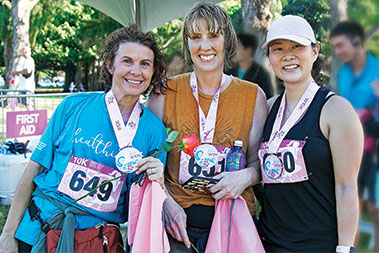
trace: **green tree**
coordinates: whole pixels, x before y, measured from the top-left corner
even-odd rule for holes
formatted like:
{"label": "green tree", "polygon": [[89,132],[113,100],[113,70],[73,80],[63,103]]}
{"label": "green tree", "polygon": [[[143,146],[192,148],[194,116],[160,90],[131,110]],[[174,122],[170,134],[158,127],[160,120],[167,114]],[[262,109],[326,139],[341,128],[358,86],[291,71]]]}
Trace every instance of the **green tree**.
{"label": "green tree", "polygon": [[151,32],[156,39],[159,46],[166,57],[167,62],[171,61],[171,60],[176,53],[181,53],[182,49],[182,43],[181,30],[183,21],[183,17],[178,19],[175,19],[165,24],[153,29]]}
{"label": "green tree", "polygon": [[349,19],[353,20],[359,23],[364,27],[366,34],[366,41],[365,45],[367,49],[379,57],[379,11],[378,13],[379,7],[379,1],[375,0],[368,0],[364,1],[356,0],[348,0],[348,15]]}
{"label": "green tree", "polygon": [[[315,33],[316,39],[322,45],[328,45],[329,41],[328,37],[331,25],[330,20],[330,9],[327,0],[288,0],[287,5],[283,5],[282,15],[287,15],[291,14],[294,15],[298,15],[304,18],[309,22],[313,29]],[[321,53],[324,54],[330,55],[330,48],[325,47],[321,47]]]}
{"label": "green tree", "polygon": [[[172,59],[175,54],[182,52],[182,42],[181,33],[183,18],[175,19],[165,24],[151,30],[151,32],[157,40],[158,44],[162,50],[168,62]],[[232,21],[234,26],[237,31],[241,31],[243,26],[242,22],[241,5],[241,1],[232,1],[228,0],[230,1],[225,1],[219,4],[227,10],[228,14],[231,15]]]}
{"label": "green tree", "polygon": [[84,5],[77,1],[60,1],[51,7],[49,0],[41,1],[40,5],[36,10],[33,17],[33,27],[32,31],[34,44],[33,56],[36,62],[37,69],[44,70],[48,70],[53,73],[60,70],[65,72],[65,89],[67,92],[70,81],[77,83],[83,82],[85,88],[91,90],[102,89],[103,87],[97,82],[96,78],[90,78],[91,73],[96,76],[96,67],[97,51],[102,40],[112,31],[120,26],[119,24],[103,14],[89,6]]}
{"label": "green tree", "polygon": [[12,66],[12,71],[19,70],[22,66],[23,61],[22,58],[22,51],[24,47],[30,45],[29,35],[30,25],[30,18],[31,12],[34,7],[38,2],[38,0],[12,0],[12,23],[13,27],[12,42],[13,55],[10,62],[9,66]]}
{"label": "green tree", "polygon": [[11,12],[12,6],[11,1],[2,1],[0,4],[0,34],[2,34],[0,41],[1,50],[0,51],[0,65],[5,66],[4,71],[2,75],[5,81],[5,85],[4,88],[9,88],[10,82],[9,75],[10,77],[12,69],[10,64],[13,52],[12,45],[12,32],[13,30],[12,25]]}

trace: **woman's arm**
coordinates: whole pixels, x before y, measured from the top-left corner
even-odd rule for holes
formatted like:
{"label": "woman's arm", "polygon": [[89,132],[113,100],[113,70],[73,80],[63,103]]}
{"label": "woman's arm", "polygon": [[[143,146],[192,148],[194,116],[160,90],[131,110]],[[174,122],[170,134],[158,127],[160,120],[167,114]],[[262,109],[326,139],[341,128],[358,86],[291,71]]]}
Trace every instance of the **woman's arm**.
{"label": "woman's arm", "polygon": [[34,190],[35,186],[33,181],[35,177],[41,173],[45,169],[41,165],[31,160],[30,160],[26,167],[24,172],[18,184],[11,207],[10,208],[6,222],[0,238],[0,252],[17,252],[17,243],[14,237],[16,231],[23,217],[31,198],[32,194]]}
{"label": "woman's arm", "polygon": [[235,172],[227,173],[221,173],[214,178],[223,178],[220,182],[210,188],[210,191],[215,194],[212,195],[216,200],[221,199],[234,199],[241,195],[246,188],[257,183],[261,180],[259,157],[258,156],[258,151],[262,136],[264,126],[267,116],[267,110],[266,97],[262,89],[258,87],[258,91],[256,101],[252,126],[249,135],[249,141],[247,149],[247,165],[246,169]]}
{"label": "woman's arm", "polygon": [[353,246],[358,225],[359,213],[359,206],[357,188],[357,178],[363,151],[363,131],[360,121],[352,107],[348,101],[338,96],[334,96],[326,103],[321,113],[320,124],[322,130],[324,134],[329,140],[333,160],[335,179],[336,208],[337,214],[338,236],[338,244],[342,246]]}
{"label": "woman's arm", "polygon": [[151,93],[147,101],[146,106],[150,111],[162,121],[163,121],[164,109],[165,96],[161,94],[157,95],[158,94]]}
{"label": "woman's arm", "polygon": [[[164,203],[163,208],[165,215],[164,215],[166,226],[167,232],[174,238],[179,241],[182,241],[188,249],[190,246],[190,242],[186,230],[186,223],[187,217],[185,213],[183,208],[174,200],[166,189],[167,198]],[[159,95],[151,94],[148,99],[146,106],[150,111],[154,113],[154,114],[163,121],[165,96],[163,95]]]}

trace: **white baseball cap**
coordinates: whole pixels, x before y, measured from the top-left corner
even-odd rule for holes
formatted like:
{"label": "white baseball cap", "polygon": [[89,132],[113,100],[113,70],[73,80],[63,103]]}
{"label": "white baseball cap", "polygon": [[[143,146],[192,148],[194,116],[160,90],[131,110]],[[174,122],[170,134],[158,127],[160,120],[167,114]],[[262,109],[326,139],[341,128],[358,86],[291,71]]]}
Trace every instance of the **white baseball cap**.
{"label": "white baseball cap", "polygon": [[266,41],[261,48],[266,48],[271,41],[278,39],[285,39],[293,41],[306,46],[310,45],[312,41],[312,43],[316,43],[315,35],[312,28],[308,22],[303,18],[299,16],[288,15],[281,17],[274,21],[271,25],[269,29],[267,34]]}

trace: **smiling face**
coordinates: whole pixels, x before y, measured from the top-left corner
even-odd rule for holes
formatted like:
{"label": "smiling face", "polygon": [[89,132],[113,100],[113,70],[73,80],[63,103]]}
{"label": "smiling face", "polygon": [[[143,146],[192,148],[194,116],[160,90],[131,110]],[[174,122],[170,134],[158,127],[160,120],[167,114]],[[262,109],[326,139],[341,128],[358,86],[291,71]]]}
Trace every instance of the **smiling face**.
{"label": "smiling face", "polygon": [[317,58],[319,49],[319,46],[313,47],[311,45],[305,46],[293,41],[283,39],[279,39],[273,41],[269,46],[269,60],[273,70],[278,78],[284,81],[286,85],[293,84],[302,84],[307,83],[311,79],[311,75],[312,67],[314,62]]}
{"label": "smiling face", "polygon": [[121,98],[126,96],[138,98],[149,86],[154,72],[154,53],[150,48],[138,43],[129,42],[120,44],[119,48],[114,58],[113,64],[107,68],[112,75],[112,90],[116,97]]}
{"label": "smiling face", "polygon": [[205,21],[199,21],[197,25],[193,29],[193,30],[189,35],[188,46],[192,61],[195,67],[195,69],[201,72],[207,72],[222,71],[224,64],[224,36],[221,34],[214,31],[209,31],[207,25]]}

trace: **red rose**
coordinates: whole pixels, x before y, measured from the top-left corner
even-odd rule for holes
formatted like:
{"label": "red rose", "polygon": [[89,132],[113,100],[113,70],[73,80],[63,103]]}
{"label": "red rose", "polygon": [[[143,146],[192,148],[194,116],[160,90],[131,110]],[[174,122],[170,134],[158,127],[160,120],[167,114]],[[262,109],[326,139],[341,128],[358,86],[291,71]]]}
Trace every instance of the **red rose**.
{"label": "red rose", "polygon": [[188,135],[183,137],[180,146],[182,146],[185,153],[186,153],[192,157],[194,156],[194,148],[196,148],[199,144],[199,142],[195,134],[191,134],[193,135]]}

